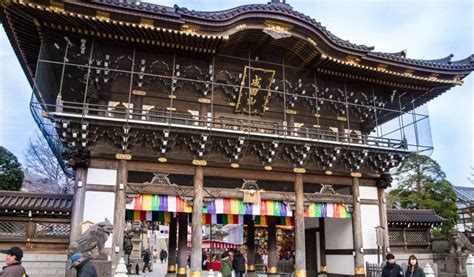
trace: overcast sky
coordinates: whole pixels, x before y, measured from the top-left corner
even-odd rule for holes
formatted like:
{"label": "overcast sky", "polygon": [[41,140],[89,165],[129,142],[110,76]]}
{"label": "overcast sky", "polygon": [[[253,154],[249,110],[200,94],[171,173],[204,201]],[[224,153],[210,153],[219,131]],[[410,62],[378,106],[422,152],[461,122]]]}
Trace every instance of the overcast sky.
{"label": "overcast sky", "polygon": [[[371,1],[334,0],[320,1],[316,0],[306,1],[295,1],[286,1],[293,6],[295,10],[305,13],[320,22],[334,34],[355,43],[375,46],[375,51],[396,52],[406,48],[408,58],[433,59],[445,57],[453,52],[454,60],[463,59],[474,52],[474,37],[473,33],[474,19],[474,1],[462,0],[453,1],[449,0]],[[463,186],[469,185],[467,178],[471,173],[470,165],[474,166],[474,149],[473,144],[474,114],[472,110],[474,106],[474,86],[473,77],[469,76],[462,87],[456,87],[429,103],[429,108],[434,150],[432,157],[440,163],[448,178],[454,185]],[[23,161],[25,149],[29,138],[37,128],[30,114],[28,105],[31,90],[3,29],[0,32],[0,127],[0,144],[9,149]],[[264,3],[268,1],[228,1],[224,0],[158,1],[147,1],[169,6],[176,5],[196,10],[220,10],[232,8],[237,4]]]}

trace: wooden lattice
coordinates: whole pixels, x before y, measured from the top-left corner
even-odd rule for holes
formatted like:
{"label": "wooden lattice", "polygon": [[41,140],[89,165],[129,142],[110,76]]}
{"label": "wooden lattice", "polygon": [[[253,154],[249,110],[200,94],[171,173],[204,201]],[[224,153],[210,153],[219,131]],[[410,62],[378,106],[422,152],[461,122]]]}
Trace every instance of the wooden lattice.
{"label": "wooden lattice", "polygon": [[389,240],[390,244],[396,244],[403,243],[404,239],[403,235],[403,231],[393,230],[389,230]]}
{"label": "wooden lattice", "polygon": [[0,221],[0,237],[25,237],[27,234],[27,222],[23,222],[5,221]]}
{"label": "wooden lattice", "polygon": [[69,237],[70,233],[70,224],[56,223],[47,223],[37,222],[39,223],[35,223],[36,228],[35,229],[35,237]]}
{"label": "wooden lattice", "polygon": [[427,234],[425,231],[407,231],[406,234],[406,240],[407,244],[421,244],[428,243],[428,239]]}

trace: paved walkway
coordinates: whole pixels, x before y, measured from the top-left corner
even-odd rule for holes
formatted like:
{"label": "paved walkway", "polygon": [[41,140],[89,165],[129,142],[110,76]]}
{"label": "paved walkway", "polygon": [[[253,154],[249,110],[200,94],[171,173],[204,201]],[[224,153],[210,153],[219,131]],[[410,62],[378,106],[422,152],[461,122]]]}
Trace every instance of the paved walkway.
{"label": "paved walkway", "polygon": [[[164,277],[166,274],[167,268],[167,264],[164,264],[158,263],[153,265],[153,271],[144,273],[140,272],[140,275],[129,275],[129,276],[156,277]],[[212,275],[207,271],[203,271],[202,276],[205,277],[211,277]],[[214,276],[216,277],[218,276],[217,272],[214,272]],[[189,269],[188,271],[188,277],[189,275]]]}
{"label": "paved walkway", "polygon": [[[162,264],[158,263],[153,265],[153,271],[151,272],[141,273],[140,271],[140,275],[130,275],[128,276],[133,276],[152,277],[163,277],[166,275],[167,265],[168,264]],[[207,271],[203,271],[202,274],[203,277],[211,277],[212,275]],[[212,272],[214,273],[214,277],[218,277],[218,273],[216,272]],[[259,277],[262,276],[268,276],[265,274],[258,274]],[[189,275],[189,269],[188,271],[188,277]]]}

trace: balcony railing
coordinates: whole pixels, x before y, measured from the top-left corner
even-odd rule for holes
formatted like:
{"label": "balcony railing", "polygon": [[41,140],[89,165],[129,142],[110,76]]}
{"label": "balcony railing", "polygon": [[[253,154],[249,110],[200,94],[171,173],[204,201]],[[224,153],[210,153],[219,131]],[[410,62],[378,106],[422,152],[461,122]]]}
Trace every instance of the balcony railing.
{"label": "balcony railing", "polygon": [[102,105],[62,101],[58,101],[57,105],[51,105],[46,107],[42,107],[37,103],[32,103],[32,107],[48,109],[53,114],[58,117],[71,118],[79,118],[90,121],[94,120],[114,122],[125,124],[145,124],[187,129],[194,130],[209,131],[271,138],[292,140],[306,142],[312,142],[332,144],[347,145],[357,147],[376,148],[390,150],[407,151],[407,144],[404,140],[356,134],[356,132],[344,133],[312,127],[290,127],[278,122],[258,120],[251,118],[236,118],[229,116],[220,116],[210,117],[200,116],[178,111],[172,108],[155,108],[147,110],[132,108],[128,109],[125,105],[119,106]]}

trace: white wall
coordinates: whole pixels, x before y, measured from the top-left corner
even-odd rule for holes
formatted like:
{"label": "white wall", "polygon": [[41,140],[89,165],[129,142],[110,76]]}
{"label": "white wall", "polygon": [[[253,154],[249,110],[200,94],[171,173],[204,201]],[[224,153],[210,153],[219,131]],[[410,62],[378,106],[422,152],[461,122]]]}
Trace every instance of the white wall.
{"label": "white wall", "polygon": [[327,255],[326,257],[328,273],[335,274],[355,275],[354,274],[354,267],[355,269],[354,262],[354,257],[351,255]]}
{"label": "white wall", "polygon": [[363,249],[372,249],[377,248],[375,227],[380,225],[379,211],[379,207],[376,205],[361,205],[361,223],[362,227]]}
{"label": "white wall", "polygon": [[377,187],[373,187],[361,186],[359,188],[360,199],[365,199],[378,200],[378,196]]}
{"label": "white wall", "polygon": [[117,179],[117,170],[103,169],[93,168],[89,168],[87,174],[87,184],[109,185],[114,186],[116,185]]}
{"label": "white wall", "polygon": [[[365,254],[364,257],[364,266],[366,262],[373,263],[377,263],[377,255],[369,255]],[[383,258],[381,254],[380,256],[380,262],[384,262],[384,256]]]}
{"label": "white wall", "polygon": [[84,214],[83,221],[90,221],[94,223],[94,224],[103,221],[106,217],[112,224],[114,219],[115,192],[109,192],[87,191],[85,195]]}
{"label": "white wall", "polygon": [[325,239],[326,249],[353,249],[352,219],[347,219],[325,218]]}

